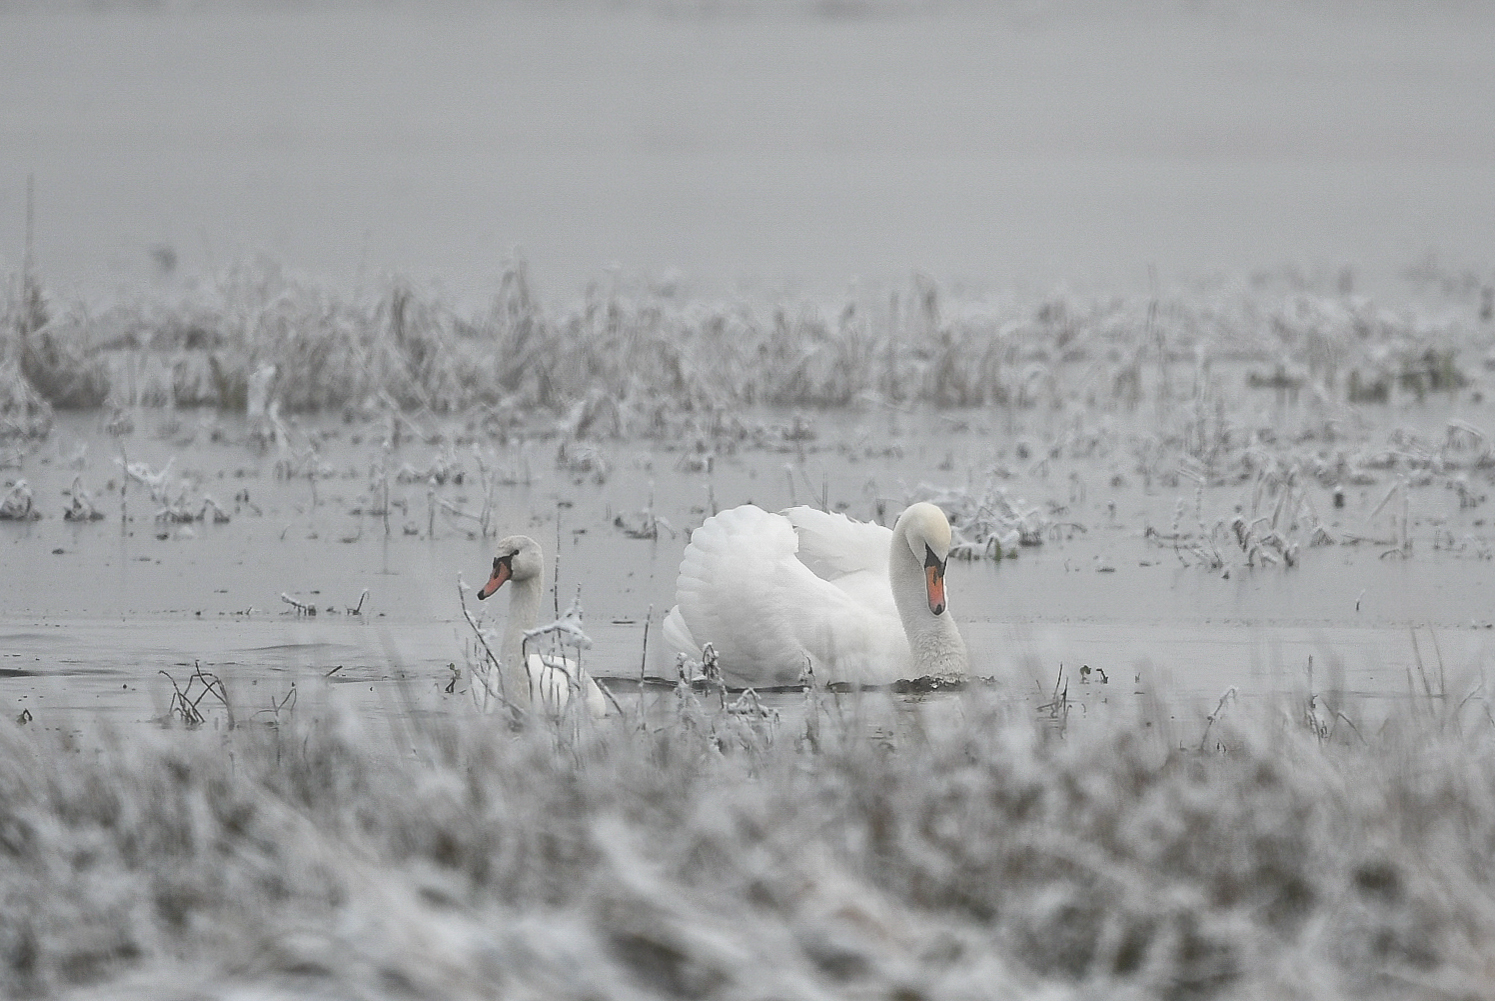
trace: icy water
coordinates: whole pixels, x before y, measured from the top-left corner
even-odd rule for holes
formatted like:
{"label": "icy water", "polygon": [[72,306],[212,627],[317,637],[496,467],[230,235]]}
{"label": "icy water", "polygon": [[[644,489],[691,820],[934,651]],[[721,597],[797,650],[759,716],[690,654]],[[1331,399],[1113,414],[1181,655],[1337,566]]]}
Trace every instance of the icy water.
{"label": "icy water", "polygon": [[[42,519],[0,524],[0,697],[8,714],[68,728],[84,713],[141,721],[166,714],[174,681],[186,687],[195,665],[226,680],[239,713],[274,714],[294,685],[301,711],[336,702],[370,718],[464,709],[472,639],[458,600],[458,574],[473,586],[485,579],[496,535],[527,532],[560,557],[560,606],[580,593],[591,638],[586,664],[629,698],[639,675],[674,676],[658,638],[687,532],[716,508],[751,501],[770,508],[823,501],[856,517],[892,519],[906,501],[942,488],[980,490],[994,470],[1011,498],[1046,513],[1045,539],[1009,560],[952,561],[948,589],[978,672],[1015,698],[1036,699],[1066,685],[1075,707],[1163,692],[1211,705],[1231,685],[1245,697],[1304,694],[1312,656],[1314,688],[1385,706],[1412,693],[1462,696],[1495,647],[1488,601],[1489,529],[1482,515],[1440,486],[1411,491],[1413,556],[1390,555],[1384,516],[1370,517],[1386,486],[1354,486],[1341,510],[1323,488],[1312,499],[1342,543],[1305,549],[1298,565],[1207,569],[1154,536],[1171,534],[1179,501],[1213,519],[1249,494],[1249,486],[1170,486],[1135,475],[1121,449],[1086,458],[1017,458],[1057,430],[1062,418],[1032,417],[1020,428],[996,412],[914,415],[877,410],[833,415],[762,414],[758,444],[710,456],[650,441],[562,447],[558,439],[502,444],[463,441],[460,424],[418,428],[437,442],[390,438],[388,423],[311,422],[291,427],[288,440],[261,448],[243,424],[187,413],[141,412],[133,435],[111,436],[99,416],[63,419],[45,444],[7,450],[1,482],[28,481]],[[168,498],[196,511],[211,497],[229,518],[176,524],[154,517],[160,507],[137,480],[121,493],[123,459],[167,472]],[[83,523],[62,519],[76,477],[104,518]],[[494,483],[490,537],[478,537],[483,495],[477,455]],[[1452,413],[1431,405],[1384,418],[1436,427]],[[499,600],[468,608],[500,627],[507,602]],[[658,539],[633,538],[648,509],[661,520]],[[318,609],[308,617],[281,596]],[[645,620],[655,627],[644,656]]]}

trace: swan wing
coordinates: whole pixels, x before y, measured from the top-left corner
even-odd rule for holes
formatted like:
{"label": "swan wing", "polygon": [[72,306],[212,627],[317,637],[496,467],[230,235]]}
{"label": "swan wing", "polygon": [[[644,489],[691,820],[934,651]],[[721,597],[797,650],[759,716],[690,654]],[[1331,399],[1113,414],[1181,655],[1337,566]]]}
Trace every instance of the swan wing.
{"label": "swan wing", "polygon": [[827,513],[813,508],[801,506],[785,510],[782,514],[794,526],[798,540],[797,558],[818,576],[833,583],[855,601],[863,605],[877,615],[897,619],[898,613],[891,591],[889,557],[893,531],[877,524],[855,521],[840,513]]}
{"label": "swan wing", "polygon": [[892,531],[877,524],[855,521],[840,513],[829,513],[810,507],[800,506],[787,509],[781,514],[792,525],[798,537],[798,558],[818,576],[829,580],[863,571],[887,579]]}
{"label": "swan wing", "polygon": [[692,658],[699,657],[700,644],[696,642],[685,621],[678,605],[668,612],[662,623],[662,630],[666,642],[672,649],[685,653]]}
{"label": "swan wing", "polygon": [[531,704],[542,709],[549,716],[559,716],[569,703],[574,689],[579,691],[589,715],[597,719],[607,714],[607,702],[597,683],[579,663],[571,659],[552,654],[530,653],[526,661],[531,693]]}
{"label": "swan wing", "polygon": [[820,683],[885,684],[905,675],[913,659],[900,621],[813,573],[796,555],[800,540],[790,519],[747,505],[716,514],[692,534],[677,579],[677,605],[686,634],[693,640],[714,645],[724,679],[733,685],[765,687],[795,685],[808,661]]}

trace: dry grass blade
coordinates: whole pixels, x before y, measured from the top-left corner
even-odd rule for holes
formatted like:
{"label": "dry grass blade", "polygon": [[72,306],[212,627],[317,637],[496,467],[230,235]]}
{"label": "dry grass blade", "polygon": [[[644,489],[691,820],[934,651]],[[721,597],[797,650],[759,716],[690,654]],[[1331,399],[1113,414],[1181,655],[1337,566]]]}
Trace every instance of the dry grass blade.
{"label": "dry grass blade", "polygon": [[195,662],[193,673],[189,677],[185,686],[181,686],[164,668],[157,672],[168,680],[173,690],[169,706],[170,717],[174,718],[189,727],[198,727],[207,721],[201,708],[203,700],[211,694],[225,710],[228,728],[232,729],[234,725],[234,715],[225,684],[217,675],[202,670],[200,662]]}

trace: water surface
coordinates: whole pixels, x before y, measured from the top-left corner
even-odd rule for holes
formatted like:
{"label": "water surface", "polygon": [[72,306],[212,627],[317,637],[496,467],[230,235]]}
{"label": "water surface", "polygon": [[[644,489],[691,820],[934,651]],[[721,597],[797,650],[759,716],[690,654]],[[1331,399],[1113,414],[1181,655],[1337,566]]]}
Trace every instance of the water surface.
{"label": "water surface", "polygon": [[[55,723],[85,709],[141,720],[165,713],[172,690],[162,671],[183,686],[197,665],[225,679],[236,702],[254,712],[282,701],[294,682],[300,697],[336,700],[372,717],[465,706],[466,668],[477,655],[458,597],[458,575],[473,585],[485,579],[496,535],[479,539],[475,521],[448,515],[436,501],[473,513],[482,506],[470,444],[408,442],[386,450],[383,424],[307,423],[291,431],[300,441],[318,441],[318,478],[281,476],[298,447],[256,448],[240,423],[146,414],[136,435],[113,439],[97,417],[69,418],[3,477],[28,479],[44,519],[0,526],[0,693],[9,712]],[[1010,495],[1082,530],[1056,530],[1012,560],[951,561],[949,593],[979,673],[1017,698],[1068,685],[1072,698],[1099,701],[1164,690],[1210,703],[1231,685],[1248,695],[1294,694],[1313,687],[1373,699],[1401,698],[1409,692],[1466,695],[1495,643],[1486,594],[1490,562],[1470,550],[1434,549],[1431,534],[1486,539],[1485,519],[1438,486],[1416,493],[1413,558],[1345,538],[1379,530],[1369,514],[1385,488],[1366,485],[1338,512],[1326,494],[1316,502],[1343,543],[1304,550],[1299,565],[1208,569],[1147,533],[1169,531],[1179,499],[1194,503],[1192,486],[1109,485],[1114,457],[1058,460],[1002,480]],[[607,474],[558,467],[555,441],[480,445],[492,469],[525,470],[529,481],[494,487],[493,531],[534,535],[553,558],[559,539],[561,608],[580,593],[592,647],[585,661],[600,677],[675,676],[658,636],[687,532],[716,507],[751,501],[773,508],[825,499],[856,517],[890,519],[908,499],[939,487],[981,489],[990,469],[1013,462],[1013,438],[973,411],[960,419],[871,412],[810,416],[814,439],[724,454],[707,470],[687,471],[680,452],[650,441],[601,443]],[[170,459],[177,487],[196,500],[210,495],[232,515],[227,523],[167,524],[138,482],[119,495],[121,453],[160,470]],[[391,518],[375,514],[386,471],[431,469],[465,468],[464,482],[390,479]],[[75,476],[92,493],[104,519],[80,524],[60,517]],[[1199,499],[1211,518],[1232,508],[1247,488],[1216,486]],[[630,538],[646,507],[665,520],[658,539]],[[501,626],[507,603],[499,600],[467,607],[489,625]],[[297,612],[281,595],[318,609],[315,618]],[[168,424],[166,438],[147,433],[154,421]],[[789,427],[795,415],[762,415]]]}

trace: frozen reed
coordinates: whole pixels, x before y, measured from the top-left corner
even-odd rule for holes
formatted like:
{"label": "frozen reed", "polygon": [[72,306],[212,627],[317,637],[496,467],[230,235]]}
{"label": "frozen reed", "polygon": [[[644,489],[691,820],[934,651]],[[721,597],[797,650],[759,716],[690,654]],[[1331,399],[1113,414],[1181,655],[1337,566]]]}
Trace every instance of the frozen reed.
{"label": "frozen reed", "polygon": [[922,274],[901,294],[858,293],[837,304],[759,299],[694,300],[674,286],[591,288],[568,306],[549,305],[533,290],[523,261],[511,262],[488,306],[467,313],[395,279],[373,294],[344,295],[260,260],[237,265],[175,300],[160,295],[98,308],[51,301],[34,275],[12,280],[0,304],[0,432],[44,434],[50,408],[208,406],[274,423],[277,412],[344,411],[408,414],[482,411],[497,430],[541,415],[576,438],[673,434],[683,423],[722,420],[724,411],[748,405],[835,407],[867,403],[1021,409],[1077,403],[1129,411],[1152,398],[1159,421],[1178,421],[1188,449],[1204,461],[1217,428],[1217,365],[1247,364],[1246,383],[1286,399],[1315,398],[1360,404],[1454,392],[1468,384],[1486,341],[1474,301],[1393,308],[1298,281],[1179,291],[1142,299],[952,297]]}

